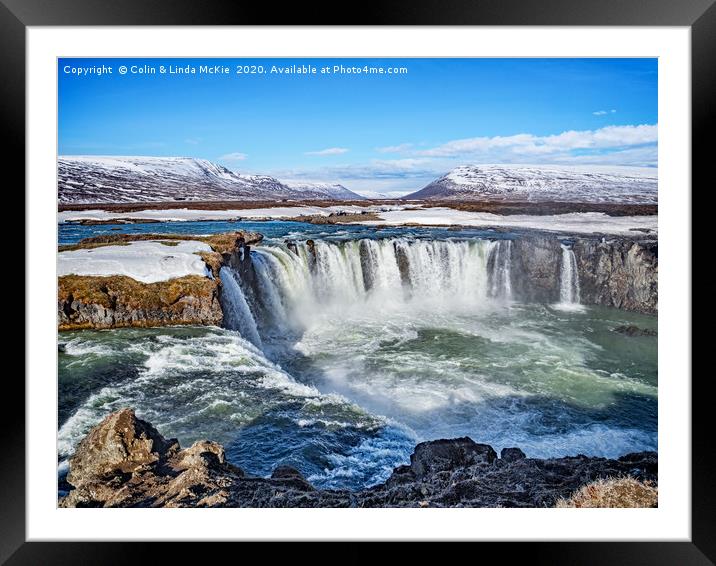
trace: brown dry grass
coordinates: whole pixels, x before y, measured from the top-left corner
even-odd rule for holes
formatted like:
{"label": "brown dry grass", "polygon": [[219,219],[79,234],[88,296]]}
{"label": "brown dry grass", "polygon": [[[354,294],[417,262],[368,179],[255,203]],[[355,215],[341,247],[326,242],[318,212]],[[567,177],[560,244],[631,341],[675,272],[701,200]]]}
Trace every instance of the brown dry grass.
{"label": "brown dry grass", "polygon": [[[507,199],[475,200],[412,200],[390,199],[383,200],[367,199],[358,201],[332,200],[283,201],[279,200],[265,201],[182,201],[104,204],[61,204],[57,206],[60,211],[74,210],[78,211],[99,209],[114,212],[131,212],[143,210],[185,209],[202,210],[240,210],[277,207],[301,207],[305,206],[320,207],[356,205],[361,206],[379,205],[421,205],[425,207],[446,207],[454,209],[475,212],[488,212],[504,215],[520,214],[547,215],[580,212],[602,212],[611,216],[640,215],[658,215],[658,206],[653,204],[591,203],[569,202],[544,202],[514,201]],[[120,220],[97,221],[91,219],[86,223],[122,223]],[[133,219],[134,222],[141,222],[141,219]]]}
{"label": "brown dry grass", "polygon": [[149,308],[161,305],[166,306],[175,304],[177,300],[184,296],[211,296],[217,284],[214,280],[198,275],[191,275],[153,283],[143,283],[126,276],[117,275],[113,276],[90,276],[66,275],[58,278],[58,299],[62,301],[68,299],[70,295],[77,301],[99,304],[110,309],[115,298],[120,298],[123,304],[136,308]]}
{"label": "brown dry grass", "polygon": [[143,210],[168,210],[179,209],[202,210],[247,210],[260,208],[281,207],[302,207],[306,206],[319,207],[326,207],[338,205],[354,205],[381,204],[389,201],[359,200],[286,200],[275,199],[273,200],[259,200],[253,201],[247,200],[233,201],[229,200],[205,201],[180,201],[120,203],[102,203],[88,204],[66,203],[58,204],[58,211],[65,211],[102,210],[116,212],[133,212]]}
{"label": "brown dry grass", "polygon": [[214,277],[218,277],[221,268],[223,263],[222,255],[214,251],[210,252],[201,251],[196,253],[200,256],[210,269]]}
{"label": "brown dry grass", "polygon": [[[117,323],[116,326],[153,326],[165,322],[150,313],[162,313],[167,316],[174,314],[178,317],[183,307],[179,302],[186,297],[202,300],[206,304],[211,304],[217,293],[218,281],[197,275],[190,275],[165,281],[150,283],[143,283],[126,276],[89,276],[67,275],[58,278],[58,302],[70,304],[75,301],[85,304],[96,304],[108,309],[115,309],[120,305],[123,310],[141,311],[146,314],[146,319],[133,320]],[[92,328],[90,323],[71,323],[58,325],[60,330]],[[183,323],[181,319],[171,319],[171,323]]]}
{"label": "brown dry grass", "polygon": [[584,486],[575,492],[567,499],[561,498],[556,502],[556,507],[561,508],[641,508],[658,507],[658,488],[650,482],[642,482],[630,477],[617,478],[599,479]]}
{"label": "brown dry grass", "polygon": [[339,214],[332,214],[327,216],[323,215],[308,215],[286,218],[283,220],[290,221],[305,222],[318,225],[335,224],[348,224],[357,222],[381,220],[380,216],[374,212],[364,212],[364,213],[337,215]]}
{"label": "brown dry grass", "polygon": [[508,200],[496,201],[465,200],[465,201],[435,200],[423,202],[425,208],[439,207],[447,207],[452,209],[470,212],[484,212],[503,215],[525,214],[534,215],[550,215],[571,213],[600,212],[612,216],[654,215],[658,214],[658,206],[650,204],[594,203],[564,202],[544,202],[512,201]]}
{"label": "brown dry grass", "polygon": [[156,240],[166,245],[178,245],[174,242],[185,240],[191,240],[205,242],[211,247],[213,251],[221,254],[230,253],[235,249],[239,239],[243,239],[245,243],[252,244],[260,242],[263,236],[257,233],[236,231],[238,232],[222,233],[204,236],[185,234],[154,234],[150,233],[132,234],[108,234],[86,238],[75,244],[57,246],[59,252],[83,249],[90,249],[113,245],[127,245],[131,242],[138,241]]}

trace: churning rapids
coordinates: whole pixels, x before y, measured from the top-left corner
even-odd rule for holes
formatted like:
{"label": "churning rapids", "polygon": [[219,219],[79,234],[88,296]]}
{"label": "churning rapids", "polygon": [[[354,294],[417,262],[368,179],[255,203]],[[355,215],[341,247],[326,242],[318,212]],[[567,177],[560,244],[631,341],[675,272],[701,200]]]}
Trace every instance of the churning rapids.
{"label": "churning rapids", "polygon": [[226,328],[129,329],[62,333],[64,351],[59,354],[60,400],[59,454],[63,463],[85,433],[109,412],[128,405],[168,437],[177,437],[183,446],[204,437],[225,444],[228,459],[251,473],[265,475],[282,462],[300,469],[315,486],[361,488],[384,480],[395,466],[406,462],[417,441],[466,435],[497,448],[519,446],[531,457],[583,454],[615,457],[632,451],[657,449],[657,367],[655,336],[624,337],[612,330],[625,323],[656,329],[656,318],[612,309],[579,305],[579,273],[569,245],[563,247],[558,305],[523,304],[513,301],[510,277],[512,242],[508,239],[427,239],[391,236],[382,239],[296,240],[289,244],[278,237],[252,249],[249,271],[222,267],[222,302]]}

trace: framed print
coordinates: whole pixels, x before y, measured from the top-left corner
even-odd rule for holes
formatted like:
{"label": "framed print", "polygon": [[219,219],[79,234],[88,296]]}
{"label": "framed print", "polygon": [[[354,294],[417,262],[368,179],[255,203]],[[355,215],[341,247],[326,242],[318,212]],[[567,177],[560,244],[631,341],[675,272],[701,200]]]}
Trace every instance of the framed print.
{"label": "framed print", "polygon": [[704,131],[712,124],[714,10],[709,2],[596,5],[532,4],[414,4],[411,10],[364,11],[353,25],[313,24],[291,9],[274,22],[256,6],[225,12],[184,2],[169,9],[129,2],[107,11],[91,3],[3,2],[4,119],[11,147],[4,170],[21,174],[26,214],[26,372],[24,412],[4,426],[6,449],[2,558],[12,564],[82,560],[119,561],[125,544],[158,554],[154,541],[490,541],[543,563],[711,563],[714,556],[707,380],[691,374],[691,188],[706,176]]}

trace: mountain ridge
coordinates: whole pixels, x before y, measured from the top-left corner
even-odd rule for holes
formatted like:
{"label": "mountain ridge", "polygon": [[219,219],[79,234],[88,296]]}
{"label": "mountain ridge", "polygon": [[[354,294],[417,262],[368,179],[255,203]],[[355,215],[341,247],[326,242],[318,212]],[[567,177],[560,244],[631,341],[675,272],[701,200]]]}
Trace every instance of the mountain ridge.
{"label": "mountain ridge", "polygon": [[599,202],[611,202],[645,204],[655,204],[657,200],[657,170],[649,168],[613,166],[572,166],[500,165],[486,164],[482,165],[460,165],[421,189],[401,198],[408,200],[492,200]]}
{"label": "mountain ridge", "polygon": [[309,183],[289,184],[267,175],[247,175],[234,172],[223,166],[204,159],[184,157],[112,156],[59,156],[58,161],[58,202],[62,204],[152,202],[173,201],[252,200],[324,200],[328,199],[361,200],[364,198],[339,184],[323,183],[315,184]]}

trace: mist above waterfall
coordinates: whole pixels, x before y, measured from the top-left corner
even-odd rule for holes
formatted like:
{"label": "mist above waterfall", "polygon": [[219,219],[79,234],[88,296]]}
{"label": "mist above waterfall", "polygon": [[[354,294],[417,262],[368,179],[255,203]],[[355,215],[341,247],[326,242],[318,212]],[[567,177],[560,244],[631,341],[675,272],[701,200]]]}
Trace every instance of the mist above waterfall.
{"label": "mist above waterfall", "polygon": [[[507,240],[434,241],[388,238],[382,240],[366,239],[342,242],[307,241],[286,245],[261,246],[251,252],[252,276],[242,283],[240,274],[226,267],[222,269],[222,279],[229,277],[229,284],[224,286],[222,297],[228,308],[225,327],[248,333],[246,338],[256,345],[258,335],[264,339],[297,333],[320,314],[331,313],[340,316],[355,311],[371,311],[380,316],[407,306],[415,312],[425,309],[436,312],[487,310],[497,302],[509,301],[512,297],[510,276],[511,242]],[[234,285],[238,280],[244,288]]]}

